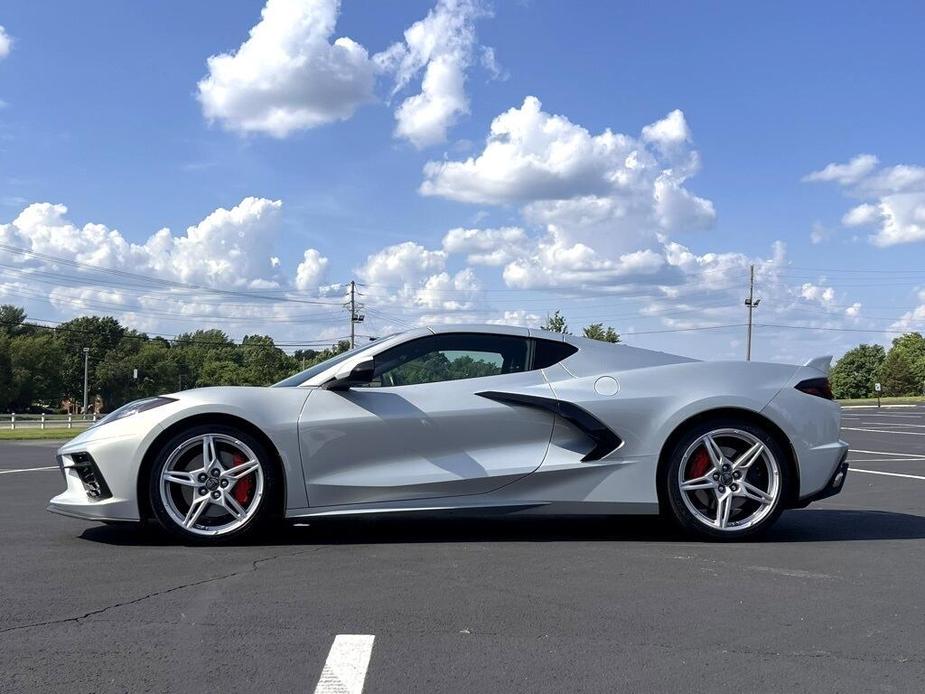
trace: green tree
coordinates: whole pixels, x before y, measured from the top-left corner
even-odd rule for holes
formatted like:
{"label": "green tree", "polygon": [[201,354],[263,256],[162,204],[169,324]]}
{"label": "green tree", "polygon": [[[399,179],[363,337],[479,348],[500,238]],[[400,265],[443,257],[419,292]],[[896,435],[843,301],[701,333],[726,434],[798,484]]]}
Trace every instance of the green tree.
{"label": "green tree", "polygon": [[882,384],[884,395],[905,395],[922,394],[925,378],[925,339],[919,332],[911,332],[894,339],[879,372],[879,379]]}
{"label": "green tree", "polygon": [[32,405],[37,404],[56,409],[59,405],[63,395],[63,374],[64,348],[55,335],[47,331],[37,331],[34,333],[17,335],[10,340],[10,352],[13,382],[16,391],[14,409],[22,411]]}
{"label": "green tree", "polygon": [[242,384],[263,386],[272,384],[284,378],[294,371],[294,359],[275,346],[273,339],[269,336],[251,335],[244,338],[240,347],[243,378]]}
{"label": "green tree", "polygon": [[9,412],[16,395],[13,379],[10,350],[10,339],[6,334],[0,333],[0,405],[5,411]]}
{"label": "green tree", "polygon": [[620,336],[612,327],[608,326],[605,329],[602,323],[594,323],[587,326],[582,330],[585,337],[596,340],[612,343],[618,343],[621,341]]}
{"label": "green tree", "polygon": [[[89,347],[91,366],[104,359],[109,352],[117,347],[127,334],[139,335],[134,331],[130,333],[113,317],[85,316],[61,324],[54,331],[63,349],[62,374],[62,394],[81,400],[83,390],[84,362],[83,347]],[[97,387],[96,383],[90,382],[90,393],[94,392]]]}
{"label": "green tree", "polygon": [[846,352],[833,367],[829,375],[832,390],[836,398],[858,398],[869,397],[874,391],[874,384],[877,380],[887,353],[881,345],[869,344],[863,344]]}
{"label": "green tree", "polygon": [[[183,388],[218,385],[215,379],[228,372],[228,364],[240,366],[240,356],[237,346],[223,331],[216,329],[194,331],[178,336],[174,347],[177,351],[178,381],[182,378]],[[213,363],[222,363],[222,368],[208,366]],[[203,373],[208,368],[208,375],[204,377]],[[220,380],[224,380],[227,376],[222,376]]]}
{"label": "green tree", "polygon": [[178,386],[178,367],[176,355],[166,340],[158,339],[137,340],[133,339],[124,339],[117,349],[111,351],[97,366],[95,370],[96,381],[103,399],[105,409],[111,410],[131,400],[175,391]]}
{"label": "green tree", "polygon": [[24,309],[8,304],[4,304],[0,306],[0,332],[9,336],[30,332],[30,327],[23,325],[26,319],[26,313]]}
{"label": "green tree", "polygon": [[565,318],[558,309],[551,315],[547,315],[545,323],[541,327],[542,329],[553,332],[565,334],[570,334],[568,330],[568,326]]}

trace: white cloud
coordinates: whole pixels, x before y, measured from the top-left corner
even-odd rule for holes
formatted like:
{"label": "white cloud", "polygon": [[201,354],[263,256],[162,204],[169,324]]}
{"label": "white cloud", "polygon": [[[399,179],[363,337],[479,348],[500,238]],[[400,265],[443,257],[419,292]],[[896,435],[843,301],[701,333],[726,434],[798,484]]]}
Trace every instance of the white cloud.
{"label": "white cloud", "polygon": [[691,193],[684,184],[699,168],[699,155],[688,147],[692,136],[682,113],[676,110],[660,121],[646,126],[638,138],[606,130],[596,136],[563,116],[545,113],[538,99],[528,96],[520,107],[510,109],[494,119],[483,151],[463,161],[428,162],[420,192],[466,202],[498,205],[520,203],[526,224],[544,229],[545,233],[530,238],[522,230],[502,236],[499,230],[453,229],[444,240],[445,251],[469,253],[467,262],[480,265],[504,265],[504,279],[517,287],[566,286],[570,283],[603,284],[632,276],[654,276],[664,264],[659,237],[670,232],[708,228],[716,218],[712,203]]}
{"label": "white cloud", "polygon": [[912,242],[925,241],[925,167],[914,165],[896,165],[877,169],[878,159],[872,155],[859,155],[846,164],[830,164],[820,171],[809,174],[804,181],[830,181],[838,183],[851,197],[868,200],[854,206],[842,216],[842,224],[847,227],[869,226],[877,230],[868,239],[875,245],[883,247]]}
{"label": "white cloud", "polygon": [[[404,32],[404,41],[395,44],[374,57],[381,70],[393,73],[395,77],[394,95],[401,91],[422,72],[421,91],[404,99],[395,112],[396,123],[395,136],[410,141],[415,147],[422,148],[447,141],[447,129],[469,110],[469,102],[465,91],[466,73],[472,62],[477,42],[474,21],[486,13],[477,0],[438,0],[436,6],[430,10],[425,18],[416,22]],[[487,70],[498,70],[491,51]],[[487,52],[483,51],[483,64]]]}
{"label": "white cloud", "polygon": [[847,318],[855,319],[859,317],[862,306],[861,302],[856,302],[851,305],[845,308],[844,313]]}
{"label": "white cloud", "polygon": [[0,59],[7,57],[11,51],[12,47],[12,39],[6,31],[4,26],[0,25]]}
{"label": "white cloud", "polygon": [[[230,209],[218,208],[198,223],[187,228],[184,234],[176,235],[166,228],[157,231],[143,243],[131,243],[117,230],[95,222],[77,226],[67,218],[67,208],[61,204],[37,203],[29,205],[9,224],[0,224],[0,244],[30,252],[26,254],[0,248],[0,258],[24,270],[62,271],[56,259],[81,264],[75,269],[67,265],[75,280],[96,275],[94,267],[141,274],[170,281],[219,288],[268,288],[288,285],[287,279],[280,274],[278,260],[267,254],[275,241],[282,201],[248,197]],[[308,249],[297,271],[296,284],[300,290],[311,289],[309,279],[320,280],[327,262],[315,249]]]}
{"label": "white cloud", "polygon": [[824,305],[829,305],[833,303],[835,299],[835,290],[831,287],[827,287],[807,282],[801,286],[800,296],[807,301],[820,303]]}
{"label": "white cloud", "polygon": [[453,228],[445,235],[442,242],[443,250],[449,254],[467,254],[467,262],[474,265],[501,266],[512,260],[515,256],[520,255],[529,244],[526,233],[521,227],[505,227],[493,229],[463,228]]}
{"label": "white cloud", "polygon": [[447,255],[442,251],[431,251],[416,243],[409,241],[399,244],[389,246],[369,256],[365,264],[357,269],[357,274],[365,284],[395,288],[408,282],[415,282],[432,274],[443,271]]}
{"label": "white cloud", "polygon": [[642,128],[642,139],[647,142],[651,142],[666,147],[675,147],[691,140],[691,134],[682,110],[676,109],[663,119]]}
{"label": "white cloud", "polygon": [[461,161],[430,161],[425,167],[421,193],[474,203],[493,204],[523,203],[528,220],[569,234],[572,227],[585,228],[573,240],[588,243],[589,236],[626,234],[633,237],[645,236],[651,240],[656,232],[707,227],[716,219],[712,203],[689,192],[683,184],[700,167],[696,153],[685,149],[691,135],[680,110],[645,128],[642,140],[607,130],[595,136],[563,116],[545,113],[539,100],[528,96],[519,108],[513,108],[496,117],[491,124],[489,139],[480,155]]}
{"label": "white cloud", "polygon": [[359,106],[372,100],[375,80],[375,65],[369,58],[365,47],[344,36],[331,42],[339,10],[339,0],[269,0],[261,13],[261,21],[250,30],[250,36],[236,51],[213,56],[208,59],[209,74],[198,83],[198,95],[206,119],[219,121],[230,130],[265,133],[277,137],[284,137],[295,131],[349,118]]}
{"label": "white cloud", "polygon": [[308,249],[304,251],[303,259],[297,267],[295,281],[295,287],[301,291],[312,291],[319,287],[325,275],[329,261],[317,249]]}
{"label": "white cloud", "polygon": [[820,244],[832,237],[834,232],[821,223],[819,222],[814,222],[811,229],[810,238],[812,244]]}
{"label": "white cloud", "polygon": [[876,223],[880,218],[880,211],[878,206],[867,203],[864,203],[849,210],[842,218],[842,225],[849,227],[864,226]]}
{"label": "white cloud", "polygon": [[859,154],[846,164],[830,163],[821,170],[810,173],[802,179],[807,182],[836,182],[842,185],[851,185],[856,183],[873,171],[879,165],[879,160],[876,156],[868,154]]}

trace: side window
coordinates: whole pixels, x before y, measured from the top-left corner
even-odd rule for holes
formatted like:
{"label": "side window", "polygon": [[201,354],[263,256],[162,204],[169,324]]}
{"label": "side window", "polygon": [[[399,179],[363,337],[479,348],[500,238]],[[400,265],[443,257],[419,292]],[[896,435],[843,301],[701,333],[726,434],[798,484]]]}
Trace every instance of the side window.
{"label": "side window", "polygon": [[564,342],[542,339],[535,339],[535,352],[532,367],[534,369],[544,369],[563,360],[578,351],[576,347]]}
{"label": "side window", "polygon": [[399,386],[473,378],[525,371],[528,363],[529,343],[527,339],[516,336],[456,333],[434,335],[400,345],[377,356],[375,374],[372,385]]}

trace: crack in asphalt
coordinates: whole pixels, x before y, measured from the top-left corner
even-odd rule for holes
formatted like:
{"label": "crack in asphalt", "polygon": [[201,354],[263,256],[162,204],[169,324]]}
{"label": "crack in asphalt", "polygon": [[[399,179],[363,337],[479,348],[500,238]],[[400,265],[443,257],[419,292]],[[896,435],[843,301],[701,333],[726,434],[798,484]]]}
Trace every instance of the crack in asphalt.
{"label": "crack in asphalt", "polygon": [[314,547],[293,552],[285,552],[252,560],[249,567],[225,574],[195,581],[152,592],[134,599],[114,603],[85,613],[78,616],[42,621],[0,629],[0,634],[29,629],[68,623],[79,623],[91,617],[99,615],[118,608],[134,605],[150,599],[185,589],[225,580],[256,571],[260,565],[265,563],[283,558],[296,556],[319,550]]}

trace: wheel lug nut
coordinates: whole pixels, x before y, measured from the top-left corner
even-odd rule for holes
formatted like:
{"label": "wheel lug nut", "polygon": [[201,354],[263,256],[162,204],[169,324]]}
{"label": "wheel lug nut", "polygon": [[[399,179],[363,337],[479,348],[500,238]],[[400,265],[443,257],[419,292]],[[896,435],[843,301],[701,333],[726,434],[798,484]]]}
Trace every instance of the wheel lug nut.
{"label": "wheel lug nut", "polygon": [[219,499],[221,495],[221,493],[217,490],[212,492],[211,497],[214,499]]}
{"label": "wheel lug nut", "polygon": [[719,475],[720,474],[716,473],[712,475],[712,477],[714,481],[718,481],[719,479]]}
{"label": "wheel lug nut", "polygon": [[207,477],[207,475],[201,472],[198,476],[198,481],[201,483],[206,481]]}
{"label": "wheel lug nut", "polygon": [[729,464],[727,463],[722,465],[722,469],[724,472],[728,472],[730,468]]}
{"label": "wheel lug nut", "polygon": [[198,493],[201,495],[203,495],[207,493],[207,489],[205,487],[201,487],[200,489],[199,487]]}
{"label": "wheel lug nut", "polygon": [[736,492],[738,489],[738,485],[734,483],[730,486],[731,491]]}
{"label": "wheel lug nut", "polygon": [[733,475],[734,479],[738,479],[741,477],[741,473],[737,471],[733,473]]}
{"label": "wheel lug nut", "polygon": [[210,472],[210,474],[214,477],[218,477],[220,474],[220,470],[217,468],[213,468]]}
{"label": "wheel lug nut", "polygon": [[223,479],[222,481],[221,479],[220,485],[222,488],[226,488],[227,487],[229,483],[227,479]]}
{"label": "wheel lug nut", "polygon": [[721,494],[722,493],[725,491],[725,487],[723,485],[719,485],[718,490]]}

